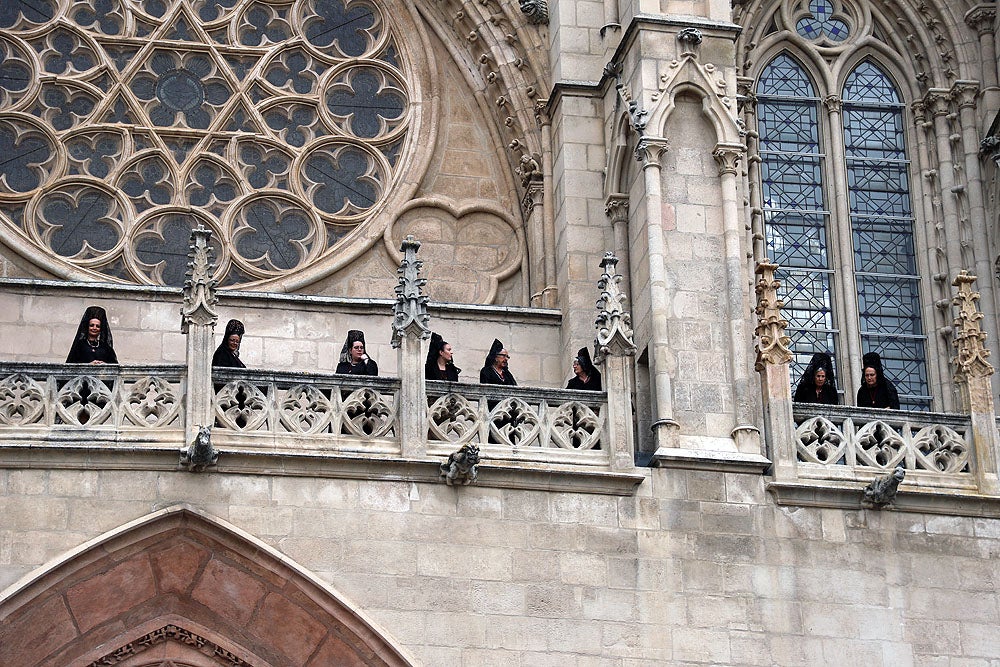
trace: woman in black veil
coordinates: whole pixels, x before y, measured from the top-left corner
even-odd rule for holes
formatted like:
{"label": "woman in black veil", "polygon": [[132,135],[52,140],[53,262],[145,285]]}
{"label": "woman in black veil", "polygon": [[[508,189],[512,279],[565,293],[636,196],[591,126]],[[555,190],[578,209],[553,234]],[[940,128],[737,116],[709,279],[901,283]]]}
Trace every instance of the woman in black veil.
{"label": "woman in black veil", "polygon": [[67,358],[65,363],[84,364],[119,364],[118,360],[113,347],[113,337],[109,326],[105,309],[98,306],[90,306],[85,310]]}
{"label": "woman in black veil", "polygon": [[835,385],[835,380],[831,358],[829,354],[822,352],[814,353],[797,386],[792,401],[802,403],[814,403],[835,405],[839,404],[839,399]]}

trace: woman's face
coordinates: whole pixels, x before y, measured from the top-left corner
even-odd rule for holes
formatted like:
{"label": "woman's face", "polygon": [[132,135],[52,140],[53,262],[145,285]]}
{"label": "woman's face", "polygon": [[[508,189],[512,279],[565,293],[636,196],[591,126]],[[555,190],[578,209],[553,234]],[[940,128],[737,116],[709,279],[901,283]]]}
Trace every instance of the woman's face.
{"label": "woman's face", "polygon": [[501,349],[501,350],[496,356],[494,362],[494,366],[499,369],[505,368],[509,359],[509,355],[505,349]]}
{"label": "woman's face", "polygon": [[352,363],[359,363],[363,358],[365,354],[365,347],[363,342],[359,341],[355,341],[352,345],[350,353]]}
{"label": "woman's face", "polygon": [[572,367],[574,372],[577,376],[581,376],[583,373],[583,369],[580,363],[578,358],[574,358],[572,363]]}
{"label": "woman's face", "polygon": [[863,375],[864,383],[870,387],[874,387],[877,383],[877,373],[875,369],[870,367],[864,369]]}
{"label": "woman's face", "polygon": [[816,371],[814,375],[814,380],[816,388],[820,388],[824,386],[826,379],[826,371],[821,368]]}
{"label": "woman's face", "polygon": [[88,338],[93,341],[98,340],[101,332],[101,320],[97,318],[89,319],[88,326]]}
{"label": "woman's face", "polygon": [[241,340],[241,336],[237,334],[231,334],[227,339],[227,346],[230,351],[233,352],[237,351],[239,349]]}
{"label": "woman's face", "polygon": [[453,354],[452,350],[452,346],[449,344],[445,344],[439,353],[439,359],[447,363],[452,361]]}

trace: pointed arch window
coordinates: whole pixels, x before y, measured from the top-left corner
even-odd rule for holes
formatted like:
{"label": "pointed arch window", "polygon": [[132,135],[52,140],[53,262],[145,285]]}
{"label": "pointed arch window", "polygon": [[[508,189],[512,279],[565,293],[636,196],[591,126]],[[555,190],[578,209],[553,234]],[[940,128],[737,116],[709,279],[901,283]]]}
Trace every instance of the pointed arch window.
{"label": "pointed arch window", "polygon": [[[903,408],[926,409],[930,408],[913,225],[901,95],[890,77],[872,60],[864,60],[848,74],[841,91],[843,129],[832,126],[820,103],[822,94],[800,61],[782,52],[762,70],[757,86],[761,168],[761,191],[768,256],[782,266],[785,309],[795,353],[795,372],[799,374],[813,353],[822,350],[842,359],[850,347],[843,338],[853,338],[862,352],[879,352],[888,377],[896,384]],[[853,387],[843,387],[851,404]],[[829,160],[828,154],[843,155],[843,160]],[[847,191],[835,187],[839,176]],[[860,363],[860,359],[843,359],[842,363]],[[838,219],[831,211],[844,211]],[[849,228],[850,235],[836,233]]]}

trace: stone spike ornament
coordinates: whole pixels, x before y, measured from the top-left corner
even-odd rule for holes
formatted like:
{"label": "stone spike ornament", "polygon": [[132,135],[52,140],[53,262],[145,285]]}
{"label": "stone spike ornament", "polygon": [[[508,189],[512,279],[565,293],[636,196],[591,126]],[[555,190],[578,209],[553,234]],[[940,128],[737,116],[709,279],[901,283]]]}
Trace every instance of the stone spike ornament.
{"label": "stone spike ornament", "polygon": [[768,364],[777,365],[790,363],[793,355],[789,348],[791,340],[785,333],[788,322],[781,317],[782,300],[778,298],[777,292],[781,282],[775,279],[775,271],[780,267],[765,258],[757,264],[755,272],[759,277],[755,286],[757,301],[755,310],[758,320],[756,331],[757,337],[755,370],[762,371]]}
{"label": "stone spike ornament", "polygon": [[211,230],[200,226],[192,230],[189,248],[189,259],[183,291],[183,304],[181,308],[182,321],[181,326],[182,333],[188,334],[190,324],[214,326],[218,318],[215,306],[218,300],[215,289],[216,281],[211,277],[214,269],[212,258],[213,250],[210,246]]}
{"label": "stone spike ornament", "polygon": [[427,308],[429,297],[421,293],[427,280],[419,276],[423,263],[415,256],[421,245],[412,235],[408,235],[403,241],[400,248],[404,255],[397,270],[399,283],[395,286],[396,300],[393,310],[394,316],[392,327],[392,348],[399,348],[403,337],[410,336],[418,336],[422,339],[428,339],[431,333],[428,325],[430,318]]}
{"label": "stone spike ornament", "polygon": [[953,343],[958,353],[951,359],[956,367],[956,373],[966,378],[986,378],[994,373],[994,368],[987,360],[990,354],[984,344],[986,335],[981,326],[984,315],[978,308],[980,293],[972,291],[972,285],[978,278],[963,269],[951,284],[958,288],[958,293],[952,300],[953,305],[957,307],[958,313],[954,321],[954,338]]}
{"label": "stone spike ornament", "polygon": [[598,314],[596,321],[596,351],[594,363],[601,364],[608,355],[621,356],[630,356],[636,353],[631,324],[631,314],[623,307],[628,297],[620,290],[621,275],[615,272],[619,260],[613,252],[607,251],[600,264],[604,271],[597,284],[602,295],[596,303]]}

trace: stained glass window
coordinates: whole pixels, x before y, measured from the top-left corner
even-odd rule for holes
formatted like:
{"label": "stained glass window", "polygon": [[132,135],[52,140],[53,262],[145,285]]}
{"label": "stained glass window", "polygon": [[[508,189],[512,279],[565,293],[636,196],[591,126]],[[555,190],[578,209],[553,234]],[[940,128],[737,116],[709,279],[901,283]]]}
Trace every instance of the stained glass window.
{"label": "stained glass window", "polygon": [[781,266],[779,277],[783,285],[784,315],[789,322],[788,333],[794,343],[793,377],[799,377],[814,352],[823,351],[835,356],[835,340],[838,333],[833,318],[832,273],[827,231],[829,214],[825,208],[823,196],[823,172],[826,156],[821,150],[819,124],[819,101],[813,85],[802,66],[788,54],[781,54],[762,71],[758,87],[758,110],[763,202],[768,257]]}
{"label": "stained glass window", "polygon": [[919,280],[915,263],[912,214],[900,95],[891,79],[872,61],[864,61],[853,70],[845,82],[843,93],[844,136],[854,257],[855,277],[858,294],[859,324],[863,352],[874,351],[880,354],[888,378],[895,382],[903,408],[929,409],[930,405],[919,297]]}
{"label": "stained glass window", "polygon": [[[914,242],[909,177],[900,94],[891,79],[872,61],[863,61],[849,75],[842,90],[845,164],[848,193],[833,192],[828,174],[841,165],[830,165],[823,149],[819,95],[804,67],[789,54],[780,54],[762,71],[757,88],[761,167],[761,189],[768,257],[781,266],[782,294],[794,351],[793,376],[796,382],[813,352],[824,351],[835,357],[838,336],[847,326],[853,327],[864,352],[879,352],[888,378],[896,384],[903,408],[928,410],[931,404],[928,387]],[[852,234],[853,275],[845,276],[834,273],[838,262],[828,242],[831,224],[849,224]],[[858,296],[858,313],[838,312],[833,296],[835,280],[850,281]],[[850,214],[850,221],[831,221],[828,202],[840,196]],[[821,1],[809,3],[815,19],[830,18],[830,4]]]}

